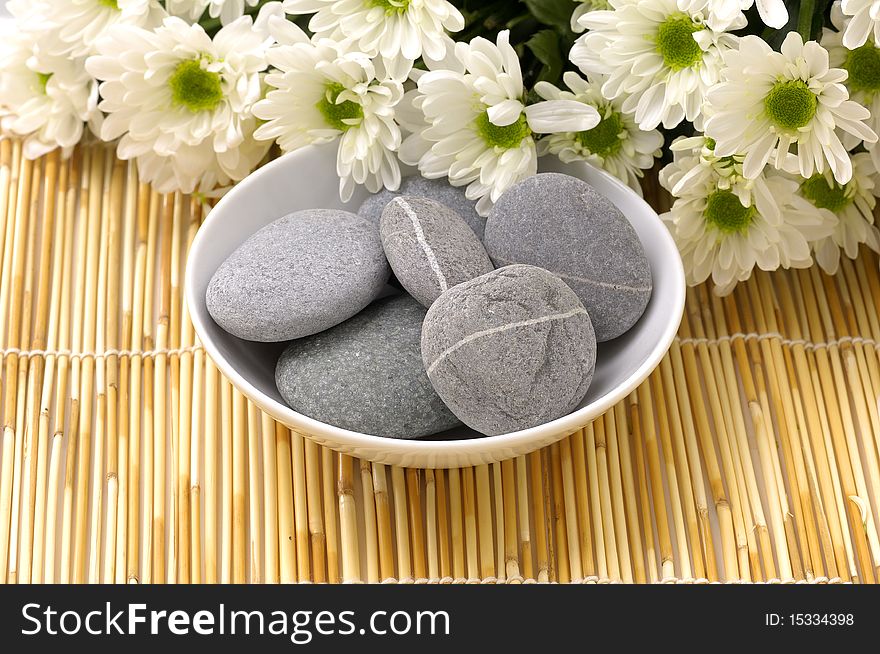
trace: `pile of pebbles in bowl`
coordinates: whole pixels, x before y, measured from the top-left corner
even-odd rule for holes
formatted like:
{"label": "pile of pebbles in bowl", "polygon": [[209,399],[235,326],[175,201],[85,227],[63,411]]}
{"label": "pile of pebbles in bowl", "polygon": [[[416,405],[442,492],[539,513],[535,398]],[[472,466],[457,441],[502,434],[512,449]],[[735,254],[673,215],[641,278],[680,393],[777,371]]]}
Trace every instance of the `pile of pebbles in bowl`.
{"label": "pile of pebbles in bowl", "polygon": [[508,433],[550,422],[575,410],[588,392],[596,363],[597,343],[614,339],[629,330],[643,314],[653,290],[649,262],[633,227],[612,203],[583,180],[559,173],[541,173],[516,184],[500,197],[485,221],[461,188],[419,177],[406,178],[399,191],[370,195],[356,213],[318,208],[286,215],[252,235],[216,271],[206,293],[207,309],[219,327],[244,340],[288,343],[276,366],[276,384],[283,399],[297,412],[323,422],[357,432],[395,438],[418,438],[442,432],[462,423],[487,436]]}

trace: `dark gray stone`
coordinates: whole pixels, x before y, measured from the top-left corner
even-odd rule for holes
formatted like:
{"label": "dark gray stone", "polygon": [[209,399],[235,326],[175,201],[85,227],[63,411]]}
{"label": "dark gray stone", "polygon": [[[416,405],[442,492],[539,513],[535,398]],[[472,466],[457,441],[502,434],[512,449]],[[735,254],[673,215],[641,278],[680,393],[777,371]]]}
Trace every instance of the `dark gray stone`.
{"label": "dark gray stone", "polygon": [[426,310],[412,298],[404,295],[377,301],[355,317],[327,331],[295,341],[284,351],[276,367],[276,383],[282,396],[294,410],[323,422],[358,432],[396,438],[414,438],[440,432],[460,424],[434,390],[425,373],[420,351],[421,326]]}
{"label": "dark gray stone", "polygon": [[613,203],[584,181],[560,173],[544,173],[527,178],[504,193],[490,212],[484,240],[486,249],[496,266],[523,263],[542,267],[561,277],[577,294],[587,309],[600,342],[616,338],[631,328],[644,312],[652,292],[652,277],[649,263],[635,230]]}
{"label": "dark gray stone", "polygon": [[455,187],[450,185],[446,179],[429,180],[418,174],[404,178],[398,191],[383,190],[378,193],[369,195],[363,202],[358,210],[358,214],[370,220],[378,226],[382,212],[387,204],[395,197],[399,195],[417,196],[431,199],[447,206],[456,211],[479,237],[483,238],[486,223],[486,219],[480,216],[476,210],[476,202],[467,199],[464,187]]}
{"label": "dark gray stone", "polygon": [[336,210],[314,209],[293,213],[268,225],[249,238],[220,266],[210,281],[206,295],[207,309],[219,326],[237,337],[253,341],[272,342],[296,339],[328,329],[356,314],[382,293],[390,274],[378,234],[369,222],[352,213]]}
{"label": "dark gray stone", "polygon": [[455,211],[444,205],[426,198],[409,196],[398,196],[388,203],[384,210],[380,224],[380,234],[385,253],[397,281],[419,302],[428,307],[447,289],[493,270],[494,266],[480,241],[471,229]]}
{"label": "dark gray stone", "polygon": [[590,387],[596,359],[596,341],[590,317],[574,292],[558,277],[540,268],[513,264],[459,285],[442,294],[428,311],[422,330],[422,357],[432,384],[448,407],[467,425],[487,435],[495,435],[533,427],[566,415],[576,408]]}

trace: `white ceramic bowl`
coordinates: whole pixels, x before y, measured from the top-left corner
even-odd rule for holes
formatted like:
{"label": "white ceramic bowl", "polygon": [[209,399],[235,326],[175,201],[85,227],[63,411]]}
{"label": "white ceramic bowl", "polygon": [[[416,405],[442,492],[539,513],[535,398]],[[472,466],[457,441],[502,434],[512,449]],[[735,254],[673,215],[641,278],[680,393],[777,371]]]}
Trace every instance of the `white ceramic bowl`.
{"label": "white ceramic bowl", "polygon": [[539,426],[498,436],[474,437],[475,432],[462,428],[432,439],[398,440],[350,431],[314,420],[287,407],[278,393],[274,379],[275,364],[284,344],[262,344],[240,340],[219,328],[206,311],[205,293],[213,273],[234,250],[260,228],[290,212],[308,208],[356,208],[367,193],[362,190],[346,205],[339,200],[335,163],[335,145],[306,148],[273,161],[238,184],[212,210],[197,235],[190,254],[186,274],[186,298],[196,332],[213,361],[243,394],[274,418],[326,446],[357,457],[383,463],[415,467],[454,467],[493,462],[527,453],[554,442],[586,425],[633,391],[659,363],[676,334],[683,311],[685,291],[684,274],[676,246],[655,212],[629,188],[609,175],[586,164],[563,164],[553,157],[542,161],[542,169],[563,172],[585,179],[614,202],[634,226],[650,260],[655,290],[645,313],[631,330],[616,340],[600,345],[593,382],[580,407],[569,415]]}

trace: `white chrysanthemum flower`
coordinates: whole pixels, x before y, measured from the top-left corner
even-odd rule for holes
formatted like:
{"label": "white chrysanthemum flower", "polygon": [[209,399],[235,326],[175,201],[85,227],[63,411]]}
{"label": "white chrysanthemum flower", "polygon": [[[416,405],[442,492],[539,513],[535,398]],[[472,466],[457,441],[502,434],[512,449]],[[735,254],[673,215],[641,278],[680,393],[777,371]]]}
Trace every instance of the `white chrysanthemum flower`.
{"label": "white chrysanthemum flower", "polygon": [[[400,157],[406,163],[418,166],[423,176],[432,179],[448,177],[453,186],[467,186],[466,196],[477,201],[477,211],[484,216],[506,189],[537,171],[537,155],[534,135],[588,130],[596,126],[600,118],[595,108],[574,100],[553,100],[525,106],[523,81],[518,57],[509,42],[509,31],[499,32],[496,44],[478,36],[469,43],[458,42],[445,63],[428,63],[430,71],[419,76],[417,90],[408,92],[404,110],[401,114],[402,124],[412,133],[401,146]],[[424,117],[414,123],[407,117],[410,112]]]}
{"label": "white chrysanthemum flower", "polygon": [[17,26],[10,21],[8,32],[0,36],[0,129],[24,137],[23,152],[27,158],[36,158],[56,148],[62,148],[66,156],[83,136],[85,123],[96,130],[100,127],[101,112],[97,109],[98,89],[96,80],[85,71],[85,59],[48,53],[54,49],[51,42],[56,36],[51,32],[34,35],[17,31]]}
{"label": "white chrysanthemum flower", "polygon": [[94,53],[94,43],[107,29],[117,24],[126,24],[149,28],[156,27],[167,14],[157,0],[18,0],[10,3],[10,12],[21,19],[23,27],[28,30],[38,32],[49,28],[57,31],[57,50],[52,54],[68,54],[74,57],[86,56]]}
{"label": "white chrysanthemum flower", "polygon": [[784,0],[678,0],[679,7],[684,11],[703,11],[706,15],[706,21],[713,29],[720,30],[728,29],[733,25],[743,23],[744,17],[743,12],[756,5],[761,19],[767,26],[778,29],[783,27],[788,23],[789,17]]}
{"label": "white chrysanthemum flower", "polygon": [[[824,29],[820,44],[828,50],[830,66],[847,70],[848,76],[844,83],[849,91],[851,100],[867,108],[870,112],[870,117],[866,123],[875,133],[880,134],[880,50],[873,36],[869,36],[864,44],[851,50],[843,45],[843,32],[846,27],[846,19],[841,12],[839,3],[834,3],[831,13],[831,22],[838,31]],[[844,147],[848,150],[854,149],[862,140],[856,135],[844,132],[840,134]],[[874,155],[875,165],[880,166],[880,150],[875,143],[865,143],[866,148]]]}
{"label": "white chrysanthemum flower", "polygon": [[848,258],[857,258],[860,244],[866,244],[875,251],[880,252],[880,233],[874,223],[875,191],[877,172],[869,154],[863,152],[853,156],[853,178],[843,185],[837,183],[829,173],[817,174],[808,179],[800,178],[800,194],[821,212],[831,214],[837,218],[837,224],[832,235],[813,243],[817,261],[829,275],[838,271],[841,248]]}
{"label": "white chrysanthemum flower", "polygon": [[851,18],[846,26],[843,38],[843,44],[850,49],[855,49],[865,44],[869,36],[873,35],[874,42],[880,42],[880,0],[840,0],[841,13]]}
{"label": "white chrysanthemum flower", "polygon": [[208,9],[208,15],[213,18],[220,18],[221,25],[226,25],[244,15],[246,7],[255,7],[261,0],[166,0],[165,5],[168,12],[172,15],[185,18],[192,22],[197,21]]}
{"label": "white chrysanthemum flower", "polygon": [[121,138],[116,152],[121,159],[137,158],[142,179],[155,183],[160,192],[179,190],[190,192],[197,188],[207,192],[218,178],[238,181],[248,174],[262,156],[260,148],[247,146],[255,123],[251,113],[252,106],[262,95],[262,73],[267,67],[266,51],[273,41],[265,30],[257,28],[247,15],[222,28],[212,39],[199,24],[191,25],[176,17],[167,17],[159,28],[152,30],[121,24],[108,31],[96,44],[99,54],[88,59],[86,68],[101,81],[101,108],[106,114],[100,136],[107,141]]}
{"label": "white chrysanthemum flower", "polygon": [[534,90],[545,100],[574,100],[595,107],[600,117],[600,122],[589,130],[552,134],[538,141],[538,155],[549,153],[557,155],[564,162],[583,160],[606,170],[626,183],[641,195],[640,178],[644,175],[643,170],[651,168],[663,144],[663,135],[657,130],[644,131],[637,126],[631,114],[624,113],[621,108],[622,100],[606,100],[600,91],[605,77],[597,75],[585,80],[573,72],[566,72],[562,78],[570,91],[561,90],[546,82],[537,83]]}
{"label": "white chrysanthemum flower", "polygon": [[464,26],[464,18],[457,8],[446,0],[284,0],[283,5],[286,12],[292,14],[313,14],[308,28],[319,37],[326,37],[337,41],[350,40],[353,48],[372,57],[381,56],[388,74],[397,79],[405,79],[413,62],[423,56],[433,60],[443,59],[449,40],[447,33],[460,31]]}
{"label": "white chrysanthemum flower", "polygon": [[[581,17],[580,24],[590,30],[573,45],[570,58],[583,72],[605,74],[609,76],[602,89],[607,98],[625,98],[622,107],[625,112],[635,114],[635,120],[642,129],[652,130],[661,124],[670,129],[686,119],[700,126],[701,110],[707,90],[718,81],[722,63],[722,53],[736,46],[737,36],[721,31],[717,31],[706,25],[703,11],[685,12],[680,9],[676,0],[609,0],[613,10],[590,12]],[[745,26],[745,18],[729,26],[734,29]]]}
{"label": "white chrysanthemum flower", "polygon": [[794,267],[807,267],[812,263],[811,244],[830,235],[837,221],[831,213],[822,214],[797,194],[798,183],[771,169],[751,182],[751,189],[745,192],[737,186],[738,180],[729,163],[709,155],[709,161],[702,153],[694,154],[694,147],[682,147],[676,151],[675,160],[661,171],[660,180],[664,187],[679,192],[671,210],[661,216],[678,245],[689,284],[696,285],[711,277],[717,294],[728,294],[738,282],[748,279],[755,267],[765,270]]}
{"label": "white chrysanthemum flower", "polygon": [[266,122],[255,132],[258,139],[275,139],[283,150],[292,151],[309,144],[330,142],[338,138],[337,171],[340,178],[340,197],[345,201],[349,200],[356,184],[362,184],[373,193],[385,187],[396,191],[400,182],[400,168],[395,154],[401,142],[400,129],[394,119],[396,106],[403,96],[403,87],[399,81],[377,77],[377,70],[370,58],[363,53],[348,51],[344,45],[328,39],[309,40],[301,30],[287,21],[272,21],[274,26],[286,33],[278,39],[283,44],[270,50],[269,61],[276,69],[265,78],[272,90],[254,108],[254,114]]}
{"label": "white chrysanthemum flower", "polygon": [[579,20],[583,15],[592,11],[602,10],[606,10],[610,8],[609,0],[573,0],[577,5],[574,10],[571,17],[571,30],[575,33],[579,33],[583,32],[585,28],[580,24]]}
{"label": "white chrysanthemum flower", "polygon": [[[713,88],[707,97],[712,109],[705,126],[706,134],[717,141],[716,152],[721,157],[745,151],[744,174],[750,178],[759,175],[769,161],[773,166],[808,177],[830,168],[838,182],[846,183],[852,175],[851,159],[835,130],[840,130],[869,142],[876,142],[877,136],[864,122],[871,116],[867,109],[848,99],[848,93],[843,83],[847,76],[846,70],[829,67],[829,53],[816,42],[804,43],[798,33],[792,32],[787,35],[780,52],[773,51],[767,43],[755,36],[742,37],[739,49],[725,54],[724,81]],[[796,153],[790,153],[791,145],[796,146]]]}

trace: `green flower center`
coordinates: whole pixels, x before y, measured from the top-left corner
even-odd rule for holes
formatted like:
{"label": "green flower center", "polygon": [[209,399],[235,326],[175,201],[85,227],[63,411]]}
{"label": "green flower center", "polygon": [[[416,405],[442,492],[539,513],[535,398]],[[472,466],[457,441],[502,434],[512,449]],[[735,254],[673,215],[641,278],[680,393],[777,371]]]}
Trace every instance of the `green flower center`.
{"label": "green flower center", "polygon": [[168,81],[172,94],[172,100],[175,105],[183,107],[193,113],[213,110],[222,102],[223,96],[221,74],[203,69],[199,58],[180,62]]}
{"label": "green flower center", "polygon": [[112,8],[118,10],[119,8],[117,0],[97,0],[99,5],[101,5]]}
{"label": "green flower center", "polygon": [[853,200],[852,196],[847,193],[847,186],[838,184],[834,181],[829,182],[823,174],[816,174],[801,184],[801,190],[804,196],[817,207],[829,210],[836,213],[848,206]]}
{"label": "green flower center", "polygon": [[817,108],[817,97],[802,80],[788,80],[777,82],[764,99],[764,107],[767,117],[778,127],[788,131],[795,131],[807,125],[814,118]]}
{"label": "green flower center", "polygon": [[728,190],[716,190],[708,196],[706,209],[704,211],[704,217],[707,222],[714,226],[721,232],[725,234],[743,233],[747,231],[757,211],[754,206],[747,207],[743,206],[739,198],[732,192]]}
{"label": "green flower center", "polygon": [[367,7],[378,7],[384,9],[385,13],[389,15],[394,14],[402,14],[406,12],[412,0],[366,0]]}
{"label": "green flower center", "polygon": [[880,50],[871,41],[848,53],[844,66],[849,74],[847,83],[852,90],[872,93],[880,90]]}
{"label": "green flower center", "polygon": [[363,109],[361,105],[355,102],[347,100],[337,104],[338,97],[346,88],[342,85],[337,83],[329,83],[326,88],[323,96],[316,106],[328,124],[333,128],[343,132],[352,127],[355,122],[363,118]]}
{"label": "green flower center", "polygon": [[577,141],[588,151],[604,158],[614,155],[619,151],[622,144],[621,134],[624,130],[623,120],[617,112],[611,111],[593,128],[589,130],[578,132],[576,136]]}
{"label": "green flower center", "polygon": [[45,73],[37,72],[38,87],[42,94],[46,94],[47,85],[49,81],[53,74],[51,73]]}
{"label": "green flower center", "polygon": [[506,126],[497,126],[489,120],[488,112],[483,111],[476,119],[476,128],[478,133],[484,140],[488,146],[493,148],[510,149],[517,148],[525,138],[531,136],[532,132],[527,123],[526,116],[522,113],[515,122]]}
{"label": "green flower center", "polygon": [[682,14],[670,15],[659,27],[656,36],[656,49],[663,58],[665,65],[674,71],[677,71],[694,66],[702,60],[703,52],[692,34],[705,28],[695,23],[689,16]]}

